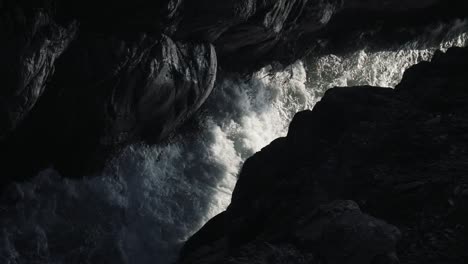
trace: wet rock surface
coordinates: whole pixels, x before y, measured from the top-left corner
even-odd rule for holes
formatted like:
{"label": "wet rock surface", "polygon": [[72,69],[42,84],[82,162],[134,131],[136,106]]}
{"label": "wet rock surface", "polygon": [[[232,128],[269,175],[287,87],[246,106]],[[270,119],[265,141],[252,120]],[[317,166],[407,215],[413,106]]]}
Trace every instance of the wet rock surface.
{"label": "wet rock surface", "polygon": [[359,33],[370,31],[374,32],[369,40],[375,42],[377,47],[384,47],[387,39],[396,39],[395,44],[418,34],[418,28],[431,24],[466,17],[466,2],[460,0],[449,2],[438,0],[386,1],[384,5],[379,1],[336,0],[220,1],[209,0],[195,1],[171,0],[105,1],[3,0],[0,4],[0,28],[2,32],[0,77],[3,81],[0,97],[0,157],[7,166],[7,176],[2,176],[2,182],[29,177],[42,168],[50,166],[79,175],[84,171],[92,172],[101,167],[110,154],[129,143],[140,141],[159,142],[194,113],[205,100],[213,88],[217,68],[229,71],[249,73],[267,64],[278,61],[288,65],[309,52],[327,53],[365,45],[354,41]]}
{"label": "wet rock surface", "polygon": [[468,48],[452,48],[446,54],[438,53],[431,62],[421,63],[409,69],[395,90],[375,87],[351,87],[330,89],[312,111],[299,112],[291,123],[287,137],[278,139],[246,161],[238,180],[229,208],[209,222],[187,242],[181,254],[179,263],[406,263],[464,263],[468,258],[467,226],[468,206],[466,193],[468,164],[468,112],[466,70],[468,66]]}
{"label": "wet rock surface", "polygon": [[405,42],[421,34],[428,25],[437,25],[455,18],[465,18],[468,10],[468,5],[465,1],[459,0],[450,2],[433,0],[396,1],[322,0],[299,0],[263,1],[251,0],[218,2],[211,0],[204,0],[196,3],[188,2],[181,6],[183,15],[175,34],[176,38],[190,38],[212,42],[216,46],[221,66],[231,71],[248,72],[275,61],[285,64],[289,64],[311,52],[316,53],[344,52],[365,46],[372,46],[377,49],[391,47]]}

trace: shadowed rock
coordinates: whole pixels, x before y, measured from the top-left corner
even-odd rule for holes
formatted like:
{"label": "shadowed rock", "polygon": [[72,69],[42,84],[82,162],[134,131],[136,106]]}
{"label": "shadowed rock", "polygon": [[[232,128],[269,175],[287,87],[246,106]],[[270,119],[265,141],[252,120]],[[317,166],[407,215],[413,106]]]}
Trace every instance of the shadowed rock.
{"label": "shadowed rock", "polygon": [[[398,263],[398,258],[404,263],[461,263],[468,258],[466,250],[468,246],[466,223],[468,212],[466,191],[468,170],[468,92],[465,72],[468,66],[468,48],[453,48],[445,54],[437,53],[431,62],[424,62],[409,69],[395,90],[375,87],[348,87],[330,89],[313,110],[298,113],[291,123],[287,137],[278,139],[246,161],[233,194],[232,201],[227,211],[214,218],[189,240],[181,254],[180,263],[222,263],[238,256],[246,256],[239,263],[255,263],[256,257],[273,251],[260,247],[258,254],[251,252],[252,245],[270,244],[275,249],[286,247],[293,255],[288,263],[299,263],[308,256],[317,263]],[[359,208],[364,212],[395,226],[400,230],[372,217],[360,213]],[[394,248],[401,231],[401,241]],[[357,203],[344,202],[340,200],[353,200]]]}
{"label": "shadowed rock", "polygon": [[[1,18],[0,28],[4,30],[5,41],[0,42],[0,54],[4,60],[0,68],[0,77],[4,81],[0,95],[0,154],[13,172],[7,175],[29,175],[37,173],[37,169],[51,165],[79,174],[82,168],[94,173],[112,152],[129,143],[144,140],[150,143],[158,143],[185,120],[190,117],[210,93],[218,66],[227,71],[250,73],[267,64],[288,64],[310,53],[324,53],[343,52],[369,45],[377,49],[400,44],[418,35],[425,26],[467,17],[467,2],[463,0],[446,1],[438,0],[387,1],[369,0],[261,0],[222,1],[208,0],[197,1],[179,0],[94,1],[22,0],[4,0],[0,2]],[[24,161],[30,166],[20,166]],[[18,176],[7,176],[14,180]]]}
{"label": "shadowed rock", "polygon": [[[436,25],[441,22],[456,18],[465,18],[468,10],[466,1],[417,0],[409,1],[395,0],[391,1],[329,0],[292,0],[270,1],[247,0],[239,1],[224,1],[205,0],[194,2],[187,1],[183,4],[181,21],[175,34],[176,38],[191,38],[214,43],[217,49],[220,64],[225,70],[249,72],[274,61],[289,64],[311,52],[320,53],[334,53],[357,49],[363,46],[373,46],[377,48],[388,48],[405,42],[421,34],[428,25]],[[359,41],[364,37],[367,41]]]}
{"label": "shadowed rock", "polygon": [[[11,173],[22,175],[25,171],[18,170],[18,166],[30,157],[36,156],[34,165],[30,165],[27,169],[47,166],[52,162],[60,169],[72,175],[80,175],[83,171],[99,169],[111,152],[129,143],[141,141],[156,142],[167,136],[171,131],[194,113],[206,99],[213,88],[217,69],[216,53],[211,45],[174,42],[166,36],[149,36],[144,34],[131,39],[81,36],[72,46],[59,63],[57,73],[51,84],[51,90],[40,103],[34,113],[17,134],[4,144],[2,154],[5,160],[10,160]],[[30,130],[40,132],[31,136]]]}
{"label": "shadowed rock", "polygon": [[9,9],[5,8],[0,14],[0,26],[2,37],[0,44],[0,55],[1,59],[0,70],[0,78],[2,82],[2,89],[0,89],[0,139],[9,134],[23,120],[39,99],[47,87],[48,82],[53,74],[55,61],[65,50],[75,36],[78,27],[74,23],[64,27],[56,24],[48,14],[40,10],[33,11],[22,9],[19,5]]}

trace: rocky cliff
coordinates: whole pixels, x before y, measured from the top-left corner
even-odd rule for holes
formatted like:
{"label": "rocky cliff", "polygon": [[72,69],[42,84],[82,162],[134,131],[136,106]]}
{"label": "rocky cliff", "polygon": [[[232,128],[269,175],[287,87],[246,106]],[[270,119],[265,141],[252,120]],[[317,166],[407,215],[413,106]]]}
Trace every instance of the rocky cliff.
{"label": "rocky cliff", "polygon": [[336,264],[353,263],[366,264],[413,263],[465,263],[468,259],[468,230],[466,225],[468,218],[468,95],[466,73],[468,66],[468,48],[453,48],[445,54],[438,52],[432,61],[419,64],[409,69],[396,89],[372,87],[348,87],[330,89],[312,111],[299,112],[291,123],[287,137],[277,139],[245,162],[228,209],[214,218],[187,242],[181,254],[179,263],[323,263]]}
{"label": "rocky cliff", "polygon": [[196,111],[213,89],[218,67],[224,70],[249,72],[273,61],[290,63],[310,52],[324,53],[356,47],[363,44],[353,40],[363,32],[371,32],[368,42],[374,42],[376,47],[383,47],[389,38],[397,42],[416,36],[423,26],[466,16],[467,1],[418,0],[408,1],[308,0],[260,1],[256,0],[200,1],[166,0],[105,1],[4,0],[0,2],[1,55],[0,78],[3,82],[0,94],[0,159],[4,162],[7,176],[2,176],[2,183],[35,174],[39,169],[52,165],[69,175],[78,175],[100,168],[109,155],[123,146],[136,141],[158,142]]}

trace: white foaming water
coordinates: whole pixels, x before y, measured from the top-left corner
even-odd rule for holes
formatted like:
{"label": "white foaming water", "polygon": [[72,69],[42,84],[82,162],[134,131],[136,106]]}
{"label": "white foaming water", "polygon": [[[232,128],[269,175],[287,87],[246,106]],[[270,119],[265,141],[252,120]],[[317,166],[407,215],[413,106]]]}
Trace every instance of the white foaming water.
{"label": "white foaming water", "polygon": [[[354,52],[345,56],[328,55],[317,58],[311,58],[310,67],[308,71],[308,86],[314,87],[317,96],[321,96],[324,92],[330,88],[339,86],[341,87],[367,85],[382,87],[394,87],[400,82],[404,73],[409,67],[422,61],[429,61],[437,50],[445,51],[451,47],[463,47],[467,45],[468,37],[468,22],[458,20],[449,26],[442,25],[429,31],[423,36],[417,40],[404,45],[397,50],[372,52],[365,49]],[[429,43],[434,39],[440,39],[440,44],[433,44]]]}
{"label": "white foaming water", "polygon": [[[229,203],[239,170],[244,160],[278,137],[286,135],[288,125],[294,114],[300,110],[312,108],[325,90],[338,85],[343,86],[361,84],[393,86],[400,80],[405,69],[422,60],[429,60],[437,47],[419,49],[412,43],[400,51],[372,53],[361,51],[342,57],[330,55],[316,59],[306,67],[299,61],[281,72],[271,73],[267,67],[247,79],[236,76],[226,76],[219,81],[216,89],[206,104],[204,114],[198,117],[201,129],[195,134],[177,137],[165,146],[154,147],[139,145],[129,147],[105,170],[104,177],[80,180],[65,180],[52,170],[46,170],[30,182],[11,186],[11,191],[0,202],[0,263],[52,263],[56,264],[91,263],[170,263],[174,261],[181,244],[209,219],[226,208]],[[462,46],[468,37],[464,34],[445,40],[441,47]]]}
{"label": "white foaming water", "polygon": [[45,171],[30,182],[13,186],[10,195],[18,204],[13,208],[6,203],[0,207],[5,216],[1,218],[3,230],[0,234],[0,260],[10,263],[34,261],[41,263],[167,263],[173,261],[181,244],[207,221],[227,207],[243,160],[250,156],[276,138],[285,135],[289,122],[297,111],[312,107],[315,100],[306,88],[306,75],[304,65],[298,61],[285,71],[272,74],[265,68],[246,80],[236,76],[227,77],[220,81],[206,105],[207,114],[199,117],[200,128],[197,134],[180,136],[164,147],[153,147],[140,145],[128,147],[106,170],[103,177],[82,180],[78,181],[63,179],[52,170]]}

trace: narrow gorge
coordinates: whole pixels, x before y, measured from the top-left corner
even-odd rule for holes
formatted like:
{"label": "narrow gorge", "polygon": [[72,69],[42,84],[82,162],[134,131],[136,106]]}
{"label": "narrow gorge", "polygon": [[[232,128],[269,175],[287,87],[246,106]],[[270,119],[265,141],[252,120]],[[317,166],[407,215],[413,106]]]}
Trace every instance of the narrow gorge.
{"label": "narrow gorge", "polygon": [[414,0],[410,1],[308,0],[242,1],[185,0],[89,1],[23,0],[0,0],[0,76],[3,81],[0,97],[0,154],[3,171],[0,178],[0,263],[333,263],[461,263],[468,261],[467,218],[467,83],[465,73],[468,69],[468,4],[463,1]]}

